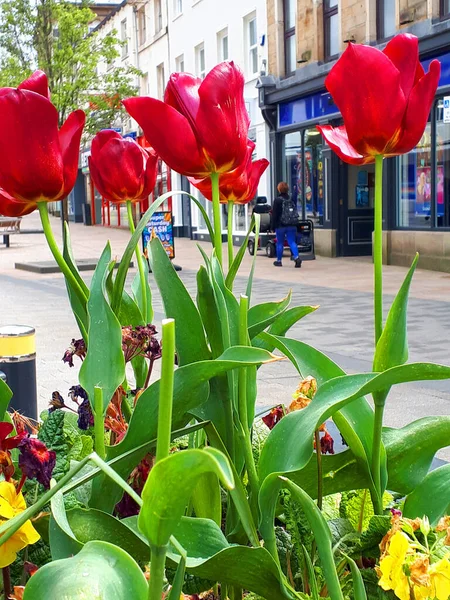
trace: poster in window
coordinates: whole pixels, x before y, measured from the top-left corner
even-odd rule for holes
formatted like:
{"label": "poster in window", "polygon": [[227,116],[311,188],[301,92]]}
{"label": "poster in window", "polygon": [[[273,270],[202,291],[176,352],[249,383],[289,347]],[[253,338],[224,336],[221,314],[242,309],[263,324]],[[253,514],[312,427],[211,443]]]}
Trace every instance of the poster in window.
{"label": "poster in window", "polygon": [[429,216],[431,208],[431,167],[421,167],[416,169],[415,196],[415,214],[419,216]]}
{"label": "poster in window", "polygon": [[171,211],[163,211],[159,212],[155,212],[144,229],[142,236],[143,244],[143,252],[146,259],[148,259],[148,243],[157,236],[159,238],[169,258],[172,259],[175,257],[173,232],[172,217]]}

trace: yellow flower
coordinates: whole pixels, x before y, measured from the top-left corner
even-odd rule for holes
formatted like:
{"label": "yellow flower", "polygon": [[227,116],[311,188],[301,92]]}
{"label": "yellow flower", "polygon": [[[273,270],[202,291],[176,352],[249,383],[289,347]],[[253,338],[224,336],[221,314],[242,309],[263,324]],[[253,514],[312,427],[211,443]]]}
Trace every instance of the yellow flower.
{"label": "yellow flower", "polygon": [[402,600],[410,600],[410,588],[407,576],[404,571],[403,566],[409,547],[408,538],[402,532],[398,531],[392,536],[389,546],[388,552],[380,562],[379,572],[382,574],[378,584],[385,590],[393,590],[396,596]]}
{"label": "yellow flower", "polygon": [[431,580],[431,584],[433,592],[432,598],[436,598],[438,600],[448,600],[450,597],[450,554],[437,562],[431,565],[429,571]]}
{"label": "yellow flower", "polygon": [[[28,545],[36,543],[40,539],[39,535],[29,520],[4,543],[0,547],[0,568],[6,567],[13,563],[16,557],[16,553]],[[0,525],[24,511],[27,507],[24,499],[21,493],[17,494],[14,485],[10,482],[2,481],[0,484]]]}

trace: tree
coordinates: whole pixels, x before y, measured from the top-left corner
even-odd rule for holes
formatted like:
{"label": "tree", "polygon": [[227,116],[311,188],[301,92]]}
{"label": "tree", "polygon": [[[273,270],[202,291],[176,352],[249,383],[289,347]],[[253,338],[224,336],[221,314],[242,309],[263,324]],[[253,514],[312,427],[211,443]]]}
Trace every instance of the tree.
{"label": "tree", "polygon": [[[77,4],[60,0],[0,0],[0,86],[16,86],[38,67],[47,74],[53,102],[59,111],[61,124],[72,110],[83,107],[87,116],[85,131],[88,136],[101,129],[110,127],[119,121],[120,115],[125,112],[120,102],[125,97],[137,94],[136,79],[141,72],[131,66],[115,66],[114,61],[122,44],[115,30],[105,34],[98,31],[90,31],[90,26],[95,16],[86,0]],[[105,65],[103,73],[98,65]]]}

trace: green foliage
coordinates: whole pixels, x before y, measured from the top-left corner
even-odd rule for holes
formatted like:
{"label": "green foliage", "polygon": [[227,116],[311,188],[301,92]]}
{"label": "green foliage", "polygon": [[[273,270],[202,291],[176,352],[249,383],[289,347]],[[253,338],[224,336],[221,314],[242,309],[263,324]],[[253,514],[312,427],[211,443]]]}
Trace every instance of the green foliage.
{"label": "green foliage", "polygon": [[369,523],[366,529],[362,534],[359,540],[358,549],[364,556],[368,557],[379,558],[380,554],[379,544],[391,527],[391,519],[390,515],[375,515],[370,518]]}
{"label": "green foliage", "polygon": [[436,469],[428,474],[417,488],[406,497],[404,508],[404,516],[410,518],[423,517],[423,515],[427,515],[432,525],[436,525],[440,518],[450,512],[450,498],[449,494],[450,484],[450,464],[446,464]]}
{"label": "green foliage", "polygon": [[[59,112],[61,125],[71,111],[83,107],[87,112],[86,134],[92,134],[101,129],[111,127],[115,121],[124,111],[119,100],[137,94],[136,81],[139,71],[133,67],[115,65],[114,61],[118,57],[121,44],[114,29],[108,33],[90,32],[90,24],[95,17],[86,0],[76,4],[62,0],[2,0],[0,11],[0,86],[15,86],[31,74],[36,65],[47,74],[52,95],[52,100]],[[105,66],[104,72],[96,67],[102,62]],[[106,69],[107,64],[112,66]]]}

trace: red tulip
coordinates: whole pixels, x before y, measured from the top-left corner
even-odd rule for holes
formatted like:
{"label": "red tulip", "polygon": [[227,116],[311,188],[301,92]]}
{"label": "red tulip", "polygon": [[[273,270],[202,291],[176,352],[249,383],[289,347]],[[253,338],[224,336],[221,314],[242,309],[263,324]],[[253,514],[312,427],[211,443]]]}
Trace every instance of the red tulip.
{"label": "red tulip", "polygon": [[352,164],[373,163],[376,155],[393,156],[409,152],[418,144],[425,128],[440,76],[440,63],[436,59],[431,62],[429,71],[425,74],[418,57],[418,38],[409,34],[400,34],[393,38],[382,51],[370,46],[349,44],[346,50],[327,76],[325,83],[343,117],[344,126],[334,128],[330,126],[317,126],[324,138],[343,161]]}
{"label": "red tulip", "polygon": [[16,200],[9,195],[4,190],[0,189],[0,215],[11,217],[21,217],[31,213],[35,210],[36,204],[32,202],[28,203]]}
{"label": "red tulip", "polygon": [[[252,162],[252,153],[255,145],[253,142],[249,142],[247,154],[247,158],[243,166],[239,167],[233,171],[220,175],[219,182],[220,202],[224,204],[231,202],[237,204],[245,204],[251,201],[255,197],[260,178],[269,165],[268,159],[262,159]],[[200,180],[189,177],[189,180],[207,199],[212,200],[212,189],[210,177]]]}
{"label": "red tulip", "polygon": [[129,98],[123,102],[127,111],[141,126],[147,139],[164,161],[173,169],[181,174],[199,179],[207,177],[214,172],[222,173],[234,170],[243,163],[246,154],[249,119],[243,96],[244,78],[240,69],[231,62],[223,62],[212,69],[203,80],[186,73],[173,73],[166,88],[164,102],[148,97]]}
{"label": "red tulip", "polygon": [[[58,131],[58,111],[50,101],[47,78],[43,72],[38,71],[16,88],[0,88],[0,187],[4,190],[0,203],[0,212],[8,215],[8,209],[14,213],[27,214],[39,202],[60,200],[69,194],[75,183],[78,171],[79,146],[86,115],[80,109],[72,113]],[[21,212],[15,204],[19,202],[26,205]]]}
{"label": "red tulip", "polygon": [[96,187],[103,197],[113,202],[125,202],[130,199],[134,201],[147,198],[155,186],[157,174],[157,155],[152,151],[148,151],[141,147],[132,139],[123,137],[113,130],[104,130],[97,133],[92,142],[89,163],[90,172]]}

